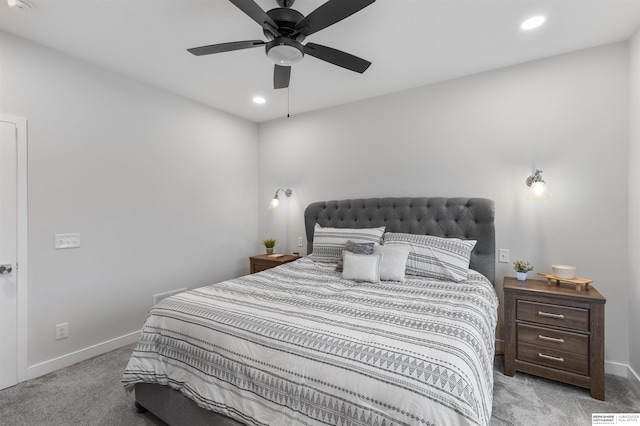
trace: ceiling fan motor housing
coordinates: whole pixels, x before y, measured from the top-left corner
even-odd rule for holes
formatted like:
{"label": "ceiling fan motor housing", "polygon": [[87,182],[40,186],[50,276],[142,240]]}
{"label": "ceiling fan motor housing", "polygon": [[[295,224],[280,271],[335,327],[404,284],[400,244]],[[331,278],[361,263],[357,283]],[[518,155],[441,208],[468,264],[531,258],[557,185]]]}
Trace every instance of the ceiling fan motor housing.
{"label": "ceiling fan motor housing", "polygon": [[282,7],[269,10],[265,13],[278,25],[275,32],[281,36],[276,38],[270,28],[266,27],[263,32],[270,41],[266,44],[265,49],[267,56],[274,64],[282,66],[290,66],[300,62],[304,56],[304,48],[301,42],[306,38],[303,34],[295,28],[296,24],[301,21],[304,17],[300,12],[286,7]]}
{"label": "ceiling fan motor housing", "polygon": [[[297,32],[294,26],[305,17],[298,11],[288,8],[276,8],[268,11],[266,13],[277,25],[276,32],[283,37],[288,37]],[[268,29],[266,28],[262,31],[267,39],[272,40],[275,38],[274,34]],[[299,42],[303,41],[305,37],[299,30],[295,36],[296,37],[289,37]]]}

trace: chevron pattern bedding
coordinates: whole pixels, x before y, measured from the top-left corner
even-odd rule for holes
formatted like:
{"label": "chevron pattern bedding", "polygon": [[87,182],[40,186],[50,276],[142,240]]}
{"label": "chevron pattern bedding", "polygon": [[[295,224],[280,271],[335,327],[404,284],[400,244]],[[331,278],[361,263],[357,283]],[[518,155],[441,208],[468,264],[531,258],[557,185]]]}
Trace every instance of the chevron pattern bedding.
{"label": "chevron pattern bedding", "polygon": [[123,381],[128,389],[137,383],[155,383],[169,386],[178,390],[201,406],[251,425],[488,425],[491,419],[494,345],[498,301],[494,288],[481,274],[471,271],[467,280],[457,283],[410,276],[403,282],[362,283],[342,279],[334,264],[319,263],[304,258],[269,270],[190,291],[162,300],[149,313],[139,342],[124,372]]}

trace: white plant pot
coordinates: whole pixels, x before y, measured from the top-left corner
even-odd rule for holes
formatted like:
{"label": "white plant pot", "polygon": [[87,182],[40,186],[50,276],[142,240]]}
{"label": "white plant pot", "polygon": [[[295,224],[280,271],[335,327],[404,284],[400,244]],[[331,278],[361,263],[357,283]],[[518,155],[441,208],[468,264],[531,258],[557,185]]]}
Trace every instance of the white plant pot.
{"label": "white plant pot", "polygon": [[517,280],[522,281],[526,281],[527,277],[527,273],[525,272],[516,272]]}

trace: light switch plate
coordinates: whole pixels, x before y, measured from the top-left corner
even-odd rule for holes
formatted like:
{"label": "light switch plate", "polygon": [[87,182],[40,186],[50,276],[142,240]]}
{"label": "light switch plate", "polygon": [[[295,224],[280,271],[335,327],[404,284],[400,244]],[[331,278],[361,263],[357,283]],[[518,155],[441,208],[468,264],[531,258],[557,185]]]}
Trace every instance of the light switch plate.
{"label": "light switch plate", "polygon": [[71,233],[69,234],[55,234],[55,248],[60,249],[73,248],[80,247],[80,233]]}
{"label": "light switch plate", "polygon": [[501,263],[508,263],[509,261],[509,250],[507,249],[499,249],[499,257],[498,262]]}

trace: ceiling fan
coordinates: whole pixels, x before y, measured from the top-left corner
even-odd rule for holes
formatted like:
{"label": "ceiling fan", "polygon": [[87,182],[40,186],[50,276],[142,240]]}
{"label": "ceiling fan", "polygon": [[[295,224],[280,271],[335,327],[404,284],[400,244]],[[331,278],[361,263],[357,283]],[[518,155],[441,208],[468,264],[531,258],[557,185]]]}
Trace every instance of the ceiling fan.
{"label": "ceiling fan", "polygon": [[292,65],[301,61],[306,54],[355,72],[362,73],[370,66],[370,62],[345,52],[314,43],[301,44],[303,40],[308,36],[348,17],[376,1],[374,0],[329,0],[306,16],[291,8],[295,0],[276,0],[280,7],[272,9],[266,12],[252,0],[229,0],[237,7],[261,26],[265,36],[270,41],[252,40],[232,42],[210,45],[187,49],[192,54],[198,56],[238,50],[261,46],[265,46],[267,56],[275,64],[274,75],[274,89],[287,88],[289,84]]}

